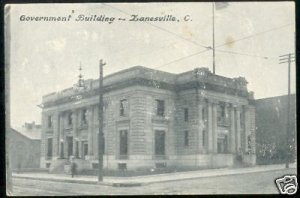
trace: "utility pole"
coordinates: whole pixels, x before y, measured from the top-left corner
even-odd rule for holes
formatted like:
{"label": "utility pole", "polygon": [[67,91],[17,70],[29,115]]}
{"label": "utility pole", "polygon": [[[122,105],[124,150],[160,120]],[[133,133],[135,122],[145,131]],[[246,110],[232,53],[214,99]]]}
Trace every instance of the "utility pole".
{"label": "utility pole", "polygon": [[98,144],[98,182],[103,181],[103,159],[104,149],[103,144],[104,144],[103,125],[103,103],[103,66],[107,64],[106,63],[105,64],[101,58],[99,65],[99,69],[100,71],[99,76],[100,74],[99,81],[99,107],[98,111],[99,125]]}
{"label": "utility pole", "polygon": [[289,164],[290,146],[289,142],[290,136],[290,68],[291,62],[294,62],[295,60],[294,54],[292,53],[288,53],[290,54],[281,55],[279,61],[281,62],[278,64],[287,63],[288,63],[288,99],[287,116],[287,121],[286,138],[286,162],[285,167],[288,168],[289,168]]}
{"label": "utility pole", "polygon": [[216,3],[212,2],[212,23],[213,23],[212,27],[213,31],[212,30],[213,38],[213,44],[212,48],[213,52],[213,74],[215,74],[215,21],[214,17],[215,13],[214,15],[215,9],[215,4]]}

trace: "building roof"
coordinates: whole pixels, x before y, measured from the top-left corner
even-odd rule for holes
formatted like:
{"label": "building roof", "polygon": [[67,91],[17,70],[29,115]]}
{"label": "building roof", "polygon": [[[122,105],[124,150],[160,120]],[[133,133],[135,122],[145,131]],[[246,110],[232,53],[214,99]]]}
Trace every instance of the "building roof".
{"label": "building roof", "polygon": [[[117,89],[123,88],[134,85],[148,86],[162,89],[166,89],[174,91],[186,90],[187,89],[197,87],[223,93],[252,99],[252,94],[247,91],[247,83],[246,79],[242,77],[234,78],[229,78],[217,75],[211,73],[208,68],[196,68],[193,70],[178,74],[174,74],[162,71],[152,69],[140,66],[136,66],[105,76],[103,80],[103,88],[104,93]],[[78,90],[74,89],[76,86],[57,92],[48,94],[43,97],[42,107],[48,107],[70,102],[77,99]],[[86,88],[85,94],[80,94],[80,97],[85,97],[83,98],[91,97],[98,94],[99,84],[99,79],[94,80],[90,79],[84,81]]]}
{"label": "building roof", "polygon": [[34,123],[36,122],[31,122],[33,123],[26,123],[21,127],[16,127],[14,130],[27,137],[30,139],[36,140],[40,140],[41,138],[41,125],[37,124]]}

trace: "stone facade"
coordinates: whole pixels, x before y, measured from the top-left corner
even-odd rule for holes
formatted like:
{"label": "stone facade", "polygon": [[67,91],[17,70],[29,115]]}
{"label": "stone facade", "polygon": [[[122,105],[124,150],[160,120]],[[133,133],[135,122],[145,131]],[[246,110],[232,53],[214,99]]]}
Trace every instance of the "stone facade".
{"label": "stone facade", "polygon": [[[149,168],[167,166],[188,166],[219,167],[232,165],[236,160],[236,156],[240,154],[246,163],[255,164],[255,109],[253,105],[253,94],[247,91],[246,80],[240,77],[232,79],[212,74],[207,68],[200,68],[180,74],[175,74],[149,69],[141,66],[137,66],[105,77],[103,82],[104,100],[104,135],[105,141],[104,168],[115,169],[126,169]],[[98,92],[99,80],[85,80],[86,89],[80,91],[70,88],[58,93],[53,93],[43,97],[42,125],[41,166],[48,167],[53,171],[62,164],[67,163],[70,156],[75,156],[80,169],[91,169],[97,167],[97,157],[98,153],[97,134],[99,129],[98,112]]]}

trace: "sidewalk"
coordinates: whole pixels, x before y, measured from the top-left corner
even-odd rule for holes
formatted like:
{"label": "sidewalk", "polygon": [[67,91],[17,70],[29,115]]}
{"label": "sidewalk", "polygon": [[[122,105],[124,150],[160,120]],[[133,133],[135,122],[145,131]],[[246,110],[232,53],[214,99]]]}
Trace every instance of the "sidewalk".
{"label": "sidewalk", "polygon": [[[74,183],[93,184],[97,184],[113,186],[136,186],[148,184],[153,183],[171,181],[183,180],[199,178],[208,177],[220,176],[242,174],[269,171],[286,169],[284,164],[279,164],[275,165],[265,165],[243,168],[230,168],[210,169],[195,171],[181,172],[171,173],[152,175],[143,176],[125,177],[104,177],[103,182],[97,182],[97,176],[76,176],[72,179],[70,175],[59,174],[37,173],[19,173],[21,174],[14,173],[11,175],[15,178],[22,178],[39,180],[54,181]],[[290,164],[290,168],[296,168],[296,163]]]}

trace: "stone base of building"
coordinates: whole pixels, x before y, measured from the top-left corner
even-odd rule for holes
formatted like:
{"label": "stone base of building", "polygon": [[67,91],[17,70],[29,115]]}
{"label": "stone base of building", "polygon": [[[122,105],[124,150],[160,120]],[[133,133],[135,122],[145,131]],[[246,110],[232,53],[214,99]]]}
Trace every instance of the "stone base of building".
{"label": "stone base of building", "polygon": [[[199,154],[197,155],[173,155],[161,157],[160,158],[153,156],[137,155],[133,155],[121,158],[117,158],[113,155],[103,155],[103,168],[111,170],[137,170],[157,168],[172,167],[188,167],[211,168],[217,168],[228,167],[233,166],[236,162],[236,154]],[[64,166],[70,164],[70,161],[67,159],[61,159],[57,158],[50,161],[42,159],[42,168],[49,168],[49,172],[53,173],[58,172],[64,172]],[[74,159],[76,166],[77,171],[80,172],[85,170],[89,170],[98,169],[98,161],[96,156],[90,156],[84,159]],[[256,156],[252,154],[248,155],[242,155],[242,163],[249,165],[255,165],[256,161]]]}
{"label": "stone base of building", "polygon": [[256,165],[256,155],[254,154],[246,154],[244,155],[243,156],[243,163],[249,165]]}

